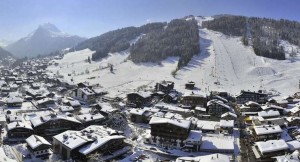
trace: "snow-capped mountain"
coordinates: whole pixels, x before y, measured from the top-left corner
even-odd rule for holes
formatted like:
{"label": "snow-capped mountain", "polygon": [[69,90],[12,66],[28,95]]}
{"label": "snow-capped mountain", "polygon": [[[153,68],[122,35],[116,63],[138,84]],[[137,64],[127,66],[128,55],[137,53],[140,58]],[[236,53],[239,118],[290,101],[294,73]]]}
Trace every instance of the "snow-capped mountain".
{"label": "snow-capped mountain", "polygon": [[54,51],[63,49],[75,46],[77,44],[86,39],[81,37],[73,35],[70,35],[59,30],[55,25],[48,23],[41,25],[33,32],[26,37],[22,38],[16,42],[11,44],[4,48],[14,54],[18,57],[24,57],[26,56],[31,57],[39,55],[44,55]]}

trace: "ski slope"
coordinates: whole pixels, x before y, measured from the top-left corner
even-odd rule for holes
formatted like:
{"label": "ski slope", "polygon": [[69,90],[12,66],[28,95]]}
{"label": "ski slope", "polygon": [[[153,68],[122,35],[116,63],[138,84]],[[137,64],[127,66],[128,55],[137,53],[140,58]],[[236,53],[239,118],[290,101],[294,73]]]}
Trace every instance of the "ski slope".
{"label": "ski slope", "polygon": [[[90,64],[85,60],[95,52],[88,49],[67,53],[62,60],[57,60],[60,66],[51,66],[47,69],[55,75],[59,70],[59,74],[63,74],[66,80],[73,79],[76,83],[80,82],[87,81],[91,84],[100,84],[103,89],[109,91],[109,95],[114,96],[124,97],[126,93],[131,92],[142,86],[153,87],[155,83],[164,80],[170,80],[175,82],[175,88],[180,91],[185,92],[184,86],[187,81],[194,81],[197,87],[207,94],[210,90],[226,91],[232,94],[236,94],[243,90],[247,90],[256,91],[260,89],[271,91],[277,91],[281,93],[281,96],[290,95],[298,91],[298,85],[300,77],[300,58],[298,55],[294,58],[289,58],[286,60],[274,60],[256,56],[251,47],[247,47],[242,44],[239,37],[229,37],[218,32],[199,28],[200,38],[201,53],[194,56],[187,66],[178,71],[175,79],[170,73],[177,68],[178,57],[171,57],[161,62],[161,64],[149,63],[135,64],[131,61],[126,59],[129,55],[128,51],[110,54],[109,56],[99,61]],[[197,18],[198,23],[200,27],[203,21],[209,20],[212,18]],[[115,71],[111,74],[108,64],[112,64]],[[85,74],[88,68],[89,73]]]}

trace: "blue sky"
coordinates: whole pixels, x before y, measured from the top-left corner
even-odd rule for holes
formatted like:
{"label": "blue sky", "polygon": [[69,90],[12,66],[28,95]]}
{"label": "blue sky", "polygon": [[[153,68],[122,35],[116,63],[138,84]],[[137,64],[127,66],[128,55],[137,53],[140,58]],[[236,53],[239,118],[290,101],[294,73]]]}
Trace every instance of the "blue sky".
{"label": "blue sky", "polygon": [[139,26],[148,22],[163,21],[168,21],[174,18],[179,18],[190,14],[208,16],[218,14],[230,14],[250,16],[267,17],[278,19],[282,18],[300,21],[300,0],[0,0],[0,39],[15,40],[25,36],[37,28],[38,25],[49,22],[54,24],[63,31],[68,33],[86,37],[92,37],[111,30],[128,26]]}

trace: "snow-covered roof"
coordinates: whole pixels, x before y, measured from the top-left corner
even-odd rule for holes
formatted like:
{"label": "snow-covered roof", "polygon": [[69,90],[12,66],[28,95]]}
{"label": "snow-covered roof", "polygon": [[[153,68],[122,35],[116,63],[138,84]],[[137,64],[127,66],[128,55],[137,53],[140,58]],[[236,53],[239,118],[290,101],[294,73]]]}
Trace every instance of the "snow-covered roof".
{"label": "snow-covered roof", "polygon": [[300,161],[299,156],[299,151],[297,150],[295,151],[291,154],[290,154],[279,156],[274,157],[276,160],[276,162],[298,162]]}
{"label": "snow-covered roof", "polygon": [[180,157],[176,159],[176,162],[193,162],[191,161],[196,162],[229,162],[231,161],[229,156],[227,155],[216,153],[218,154],[205,155],[194,157]]}
{"label": "snow-covered roof", "polygon": [[300,118],[300,117],[295,117],[291,116],[293,117],[286,117],[286,120],[289,122],[293,122],[291,121],[298,120],[299,122]]}
{"label": "snow-covered roof", "polygon": [[70,106],[60,106],[59,110],[60,108],[60,111],[65,112],[74,111],[74,108]]}
{"label": "snow-covered roof", "polygon": [[22,98],[17,96],[12,96],[14,97],[10,97],[6,99],[6,103],[8,104],[15,103],[22,103],[23,101],[23,99]]}
{"label": "snow-covered roof", "polygon": [[90,141],[92,141],[92,139],[90,139],[86,136],[81,134],[79,131],[75,131],[69,130],[52,137],[57,140],[67,147],[71,149],[73,149],[77,148]]}
{"label": "snow-covered roof", "polygon": [[109,103],[108,103],[101,102],[97,104],[101,107],[101,111],[103,112],[110,113],[117,111],[117,109],[113,108],[111,104]]}
{"label": "snow-covered roof", "polygon": [[50,98],[44,98],[37,101],[38,106],[39,105],[49,102],[54,102],[54,100]]}
{"label": "snow-covered roof", "polygon": [[217,104],[223,107],[228,109],[229,111],[233,111],[231,107],[225,104],[224,103],[223,101],[215,99],[211,100],[207,102],[207,106],[214,105],[212,104]]}
{"label": "snow-covered roof", "polygon": [[234,120],[220,120],[220,127],[233,128],[234,126]]}
{"label": "snow-covered roof", "polygon": [[69,103],[72,107],[77,106],[81,106],[80,102],[77,100],[73,100],[75,101],[69,101]]}
{"label": "snow-covered roof", "polygon": [[222,113],[221,118],[223,118],[227,116],[231,116],[235,118],[237,118],[237,115],[231,112],[227,112],[223,114]]}
{"label": "snow-covered roof", "polygon": [[79,152],[85,155],[86,155],[92,152],[100,147],[109,141],[115,139],[125,139],[125,137],[121,135],[106,136],[104,137],[100,135],[96,134],[97,135],[93,137],[95,137],[95,141],[92,143],[85,146],[80,149],[79,148]]}
{"label": "snow-covered roof", "polygon": [[300,141],[296,140],[292,140],[294,141],[290,141],[286,142],[289,147],[290,151],[292,151],[299,150],[300,148]]}
{"label": "snow-covered roof", "polygon": [[29,124],[22,122],[14,122],[7,124],[7,128],[9,130],[7,131],[12,130],[16,128],[23,128],[33,130],[31,126]]}
{"label": "snow-covered roof", "polygon": [[203,136],[202,139],[201,150],[232,150],[233,152],[234,148],[234,138],[225,136],[226,137],[218,136]]}
{"label": "snow-covered roof", "polygon": [[143,97],[144,98],[152,97],[151,96],[152,93],[148,91],[140,91],[135,93]]}
{"label": "snow-covered roof", "polygon": [[300,112],[300,107],[298,106],[296,106],[294,107],[290,109],[289,108],[289,112],[290,112],[294,114]]}
{"label": "snow-covered roof", "polygon": [[34,127],[36,127],[51,120],[58,120],[60,119],[65,120],[76,123],[82,123],[76,119],[73,117],[72,117],[65,115],[59,115],[51,114],[49,115],[40,117],[36,117],[30,120],[30,121]]}
{"label": "snow-covered roof", "polygon": [[281,127],[278,125],[263,125],[259,126],[255,126],[253,127],[255,131],[256,134],[259,135],[271,134],[276,133],[281,133],[282,131]]}
{"label": "snow-covered roof", "polygon": [[142,116],[145,112],[147,110],[141,109],[134,109],[134,108],[130,110],[130,114],[138,115]]}
{"label": "snow-covered roof", "polygon": [[256,102],[252,101],[248,101],[244,104],[247,106],[253,105],[260,106],[260,104]]}
{"label": "snow-covered roof", "polygon": [[155,113],[160,111],[161,110],[153,107],[144,107],[143,109],[147,111]]}
{"label": "snow-covered roof", "polygon": [[37,135],[32,135],[26,139],[27,144],[33,149],[34,149],[42,145],[46,145],[51,146],[51,144],[46,140],[42,137]]}
{"label": "snow-covered roof", "polygon": [[186,91],[183,95],[183,97],[193,96],[200,97],[206,97],[206,94],[203,92],[199,90],[195,90],[191,91]]}
{"label": "snow-covered roof", "polygon": [[95,115],[89,114],[81,114],[83,115],[79,115],[77,116],[80,121],[86,121],[86,122],[100,119],[104,119],[105,117],[103,115],[99,114],[93,114]]}
{"label": "snow-covered roof", "polygon": [[257,146],[259,150],[262,154],[265,153],[273,152],[282,150],[286,150],[290,148],[289,147],[285,141],[281,139],[279,140],[272,140],[261,142],[255,142],[255,143]]}
{"label": "snow-covered roof", "polygon": [[195,130],[191,130],[187,139],[186,140],[186,141],[197,142],[201,142],[202,140],[202,131]]}
{"label": "snow-covered roof", "polygon": [[197,106],[196,108],[195,106],[195,110],[206,112],[206,108]]}
{"label": "snow-covered roof", "polygon": [[274,105],[264,105],[260,107],[264,110],[271,109],[285,110],[284,109],[284,108],[280,106]]}
{"label": "snow-covered roof", "polygon": [[156,117],[152,117],[149,123],[150,125],[155,124],[170,124],[181,127],[187,129],[189,129],[191,124],[191,121],[187,120],[173,119],[166,118]]}
{"label": "snow-covered roof", "polygon": [[270,110],[268,111],[262,111],[258,112],[258,116],[265,117],[269,117],[280,116],[280,113],[278,111]]}
{"label": "snow-covered roof", "polygon": [[73,131],[69,130],[55,136],[53,138],[57,140],[67,147],[73,150],[74,149],[79,148],[79,152],[85,155],[86,155],[92,152],[97,149],[110,140],[115,139],[125,139],[125,137],[121,135],[117,135],[117,133],[115,130],[101,126],[96,125],[92,125],[80,131]]}
{"label": "snow-covered roof", "polygon": [[91,88],[85,87],[83,88],[78,88],[86,95],[95,95],[95,92],[90,89]]}
{"label": "snow-covered roof", "polygon": [[201,129],[202,130],[215,130],[218,126],[219,128],[219,125],[220,123],[216,121],[199,120],[198,120],[197,123],[197,128]]}

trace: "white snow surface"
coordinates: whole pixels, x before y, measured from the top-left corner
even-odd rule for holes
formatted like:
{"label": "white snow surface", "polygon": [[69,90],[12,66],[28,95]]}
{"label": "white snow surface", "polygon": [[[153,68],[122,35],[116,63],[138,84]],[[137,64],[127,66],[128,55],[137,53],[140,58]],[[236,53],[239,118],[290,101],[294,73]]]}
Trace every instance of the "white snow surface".
{"label": "white snow surface", "polygon": [[[60,66],[51,66],[47,68],[55,75],[57,70],[63,75],[66,80],[72,79],[77,83],[87,81],[91,84],[99,84],[108,91],[110,96],[115,97],[124,97],[126,93],[134,91],[137,87],[145,85],[153,87],[155,83],[164,80],[175,81],[175,88],[180,91],[185,91],[185,84],[189,81],[194,81],[197,87],[207,94],[210,90],[226,91],[232,94],[236,94],[243,90],[247,90],[256,91],[260,89],[270,92],[278,91],[283,96],[292,94],[299,91],[300,65],[300,57],[296,56],[293,61],[289,58],[286,60],[275,60],[262,57],[256,56],[252,48],[243,45],[239,37],[230,37],[217,32],[206,29],[199,29],[201,50],[200,54],[195,55],[187,66],[178,71],[175,79],[170,73],[177,68],[178,57],[170,57],[162,61],[161,64],[151,63],[147,63],[135,64],[127,58],[130,52],[126,51],[115,53],[110,53],[109,56],[101,60],[90,64],[86,61],[84,61],[95,52],[87,49],[66,54],[62,60],[57,60]],[[212,18],[203,18],[197,17],[198,25],[201,26],[202,22]],[[110,68],[105,68],[108,64],[112,64],[114,68],[114,72],[110,73]],[[89,73],[85,73],[88,68]],[[77,73],[75,77],[72,73]],[[72,74],[72,77],[67,75]]]}

